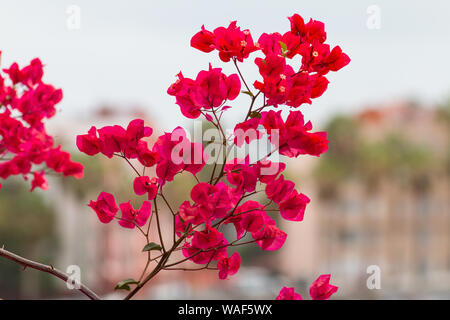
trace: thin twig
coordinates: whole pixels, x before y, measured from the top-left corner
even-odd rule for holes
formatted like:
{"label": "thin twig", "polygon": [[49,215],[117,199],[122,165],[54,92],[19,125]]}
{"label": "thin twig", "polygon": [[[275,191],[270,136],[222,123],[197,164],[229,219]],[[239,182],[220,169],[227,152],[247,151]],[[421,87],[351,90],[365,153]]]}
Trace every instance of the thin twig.
{"label": "thin twig", "polygon": [[[57,269],[52,266],[42,264],[25,258],[11,252],[3,248],[0,248],[0,256],[12,261],[24,267],[25,270],[28,267],[44,272],[51,274],[60,279],[66,282],[69,278],[69,275]],[[76,290],[78,290],[88,297],[89,299],[94,300],[102,300],[99,296],[86,286],[79,282],[80,288]]]}

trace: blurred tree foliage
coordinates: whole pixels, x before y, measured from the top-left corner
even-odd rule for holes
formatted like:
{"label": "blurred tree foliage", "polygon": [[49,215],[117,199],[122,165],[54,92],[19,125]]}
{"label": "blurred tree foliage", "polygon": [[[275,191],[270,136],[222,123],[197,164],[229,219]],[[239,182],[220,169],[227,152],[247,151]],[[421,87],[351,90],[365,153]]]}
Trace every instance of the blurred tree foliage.
{"label": "blurred tree foliage", "polygon": [[328,152],[320,158],[319,164],[316,168],[314,174],[319,184],[321,196],[325,198],[336,197],[339,186],[343,181],[354,179],[361,180],[368,189],[376,188],[378,183],[383,179],[393,179],[401,183],[405,183],[418,191],[424,191],[428,187],[430,176],[435,173],[437,169],[442,168],[443,161],[447,161],[437,155],[435,151],[423,144],[414,143],[404,135],[399,127],[397,131],[381,132],[376,140],[365,137],[362,126],[354,118],[343,116],[337,116],[330,121],[326,128],[330,142]]}
{"label": "blurred tree foliage", "polygon": [[[54,261],[57,255],[58,243],[55,230],[55,217],[53,209],[45,203],[41,191],[37,190],[32,193],[29,192],[29,185],[18,179],[9,179],[3,183],[3,187],[0,193],[0,245],[5,245],[5,248],[25,257],[47,263]],[[53,294],[55,290],[53,279],[46,274],[31,270],[23,271],[20,266],[5,259],[0,259],[0,298],[25,298],[36,295],[43,296]],[[28,280],[33,279],[34,288],[24,285],[23,280],[25,271]]]}

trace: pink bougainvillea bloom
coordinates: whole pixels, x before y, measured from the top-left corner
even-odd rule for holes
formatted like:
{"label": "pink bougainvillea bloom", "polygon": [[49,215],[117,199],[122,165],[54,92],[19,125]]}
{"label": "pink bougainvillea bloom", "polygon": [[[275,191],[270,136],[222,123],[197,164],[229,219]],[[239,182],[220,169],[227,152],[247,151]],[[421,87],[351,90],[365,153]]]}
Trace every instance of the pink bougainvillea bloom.
{"label": "pink bougainvillea bloom", "polygon": [[[192,223],[188,222],[185,221],[180,218],[180,214],[175,217],[175,231],[177,235],[179,237],[186,232],[190,233],[191,232],[193,231]],[[188,235],[187,238],[193,237],[192,236],[192,235]]]}
{"label": "pink bougainvillea bloom", "polygon": [[191,243],[186,243],[182,251],[184,256],[189,258],[195,263],[200,264],[204,264],[209,262],[213,260],[218,260],[226,256],[226,246],[228,243],[224,235],[214,228],[210,227],[203,231],[195,231],[192,239]]}
{"label": "pink bougainvillea bloom", "polygon": [[267,184],[275,180],[280,173],[285,170],[286,166],[286,164],[281,162],[280,163],[267,160],[262,160],[258,162],[258,166],[260,167],[260,175],[259,180],[261,183],[265,183]]}
{"label": "pink bougainvillea bloom", "polygon": [[102,149],[102,143],[100,139],[98,138],[97,134],[97,130],[95,126],[92,126],[86,135],[78,135],[76,139],[76,144],[79,150],[91,156],[98,154]]}
{"label": "pink bougainvillea bloom", "polygon": [[205,29],[204,25],[202,25],[201,30],[191,38],[191,42],[190,42],[192,47],[197,49],[206,53],[213,51],[215,48],[215,37],[213,33]]}
{"label": "pink bougainvillea bloom", "polygon": [[143,141],[139,141],[137,145],[136,151],[138,160],[143,166],[147,167],[151,167],[155,165],[159,159],[159,155],[155,152],[149,150],[147,142]]}
{"label": "pink bougainvillea bloom", "polygon": [[217,267],[219,271],[219,278],[223,280],[223,279],[227,279],[228,277],[237,273],[240,267],[241,263],[241,259],[240,255],[236,252],[234,252],[231,257],[225,257],[219,260],[217,264]]}
{"label": "pink bougainvillea bloom", "polygon": [[108,223],[113,220],[116,214],[119,209],[117,206],[113,195],[105,192],[101,192],[96,201],[91,200],[88,206],[92,208],[96,213],[99,219],[103,223]]}
{"label": "pink bougainvillea bloom", "polygon": [[127,228],[133,229],[137,225],[140,227],[144,226],[151,214],[151,203],[148,201],[144,201],[140,209],[136,211],[131,205],[129,200],[128,202],[120,204],[120,209],[122,213],[122,217],[118,222],[122,227]]}
{"label": "pink bougainvillea bloom", "polygon": [[114,126],[106,126],[102,128],[97,130],[99,135],[99,139],[101,140],[102,144],[102,153],[110,159],[114,154],[114,153],[118,153],[122,151],[124,146],[126,132],[124,128],[115,124]]}
{"label": "pink bougainvillea bloom", "polygon": [[215,47],[219,52],[219,56],[222,61],[227,62],[234,58],[241,62],[246,58],[248,58],[249,54],[253,52],[258,50],[258,47],[255,45],[249,30],[240,30],[240,27],[237,27],[237,22],[233,20],[227,28],[223,27],[218,27],[213,31],[215,38]]}
{"label": "pink bougainvillea bloom", "polygon": [[309,291],[310,295],[313,300],[328,300],[338,289],[338,287],[330,284],[329,283],[331,276],[330,274],[326,274],[324,275],[320,275],[311,285]]}
{"label": "pink bougainvillea bloom", "polygon": [[327,78],[323,76],[317,76],[313,86],[311,90],[311,98],[316,98],[321,96],[326,90],[328,86],[329,82]]}
{"label": "pink bougainvillea bloom", "polygon": [[[234,74],[227,76],[221,72],[222,68],[213,68],[209,63],[209,69],[200,71],[195,80],[189,78],[185,78],[181,72],[177,75],[178,79],[167,90],[168,94],[176,97],[176,103],[178,104],[183,115],[193,119],[199,117],[205,109],[217,108],[223,104],[226,100],[233,100],[240,94],[241,84],[238,75]],[[207,119],[211,120],[210,115],[206,114]]]}
{"label": "pink bougainvillea bloom", "polygon": [[48,188],[48,183],[46,177],[45,179],[44,171],[40,171],[42,172],[35,172],[33,173],[33,177],[31,189],[30,191],[32,191],[37,187],[41,188],[43,190],[47,190]]}
{"label": "pink bougainvillea bloom", "polygon": [[183,219],[184,223],[190,223],[194,225],[198,225],[207,221],[207,219],[211,216],[211,212],[206,212],[202,210],[202,206],[197,204],[191,205],[189,201],[185,201],[180,205],[179,210],[179,214],[182,219]]}
{"label": "pink bougainvillea bloom", "polygon": [[282,201],[279,205],[281,215],[284,219],[292,221],[302,221],[305,213],[306,206],[311,200],[305,195],[301,193],[300,194],[294,189],[289,196]]}
{"label": "pink bougainvillea bloom", "polygon": [[293,287],[283,287],[276,298],[276,300],[302,300],[302,296],[299,294],[295,292],[295,288]]}
{"label": "pink bougainvillea bloom", "polygon": [[286,239],[287,234],[281,230],[276,226],[275,221],[268,216],[265,216],[265,225],[263,229],[257,232],[253,232],[252,235],[253,239],[255,239],[257,244],[264,250],[272,251],[280,249],[283,245]]}
{"label": "pink bougainvillea bloom", "polygon": [[[304,119],[303,114],[299,111],[290,111],[285,123],[283,120],[280,113],[271,110],[268,112],[261,112],[261,123],[265,128],[269,135],[269,139],[275,146],[279,146],[279,153],[289,157],[298,157],[299,155],[306,154],[317,156],[327,151],[328,147],[328,142],[325,132],[310,132],[312,125],[310,122],[304,123]],[[275,132],[275,139],[272,140],[273,130],[279,130]]]}
{"label": "pink bougainvillea bloom", "polygon": [[153,129],[150,127],[144,125],[144,121],[141,119],[135,119],[130,122],[127,127],[125,134],[123,145],[123,149],[122,151],[125,157],[130,158],[136,158],[138,155],[137,149],[140,142],[142,138],[151,136]]}
{"label": "pink bougainvillea bloom", "polygon": [[245,159],[235,158],[227,162],[224,168],[227,175],[226,175],[228,182],[237,187],[237,192],[253,192],[255,189],[259,174],[259,167],[255,165],[251,165],[250,162],[249,155]]}
{"label": "pink bougainvillea bloom", "polygon": [[287,180],[284,179],[284,175],[279,175],[281,176],[277,179],[273,181],[266,185],[265,192],[268,198],[278,204],[290,195],[295,186],[294,182]]}
{"label": "pink bougainvillea bloom", "polygon": [[235,227],[238,239],[243,235],[244,231],[253,232],[258,232],[264,227],[266,220],[267,215],[265,211],[265,207],[259,203],[255,201],[250,200],[237,207],[233,214],[225,221],[225,224],[233,223]]}
{"label": "pink bougainvillea bloom", "polygon": [[61,145],[56,148],[52,149],[48,151],[46,161],[47,166],[57,172],[63,173],[64,176],[72,176],[80,180],[83,176],[83,166],[79,163],[71,161],[69,153],[61,150]]}
{"label": "pink bougainvillea bloom", "polygon": [[142,176],[135,178],[135,179],[133,183],[133,188],[136,195],[141,195],[148,194],[148,200],[152,200],[156,197],[157,191],[157,179],[155,178],[150,179],[148,176]]}
{"label": "pink bougainvillea bloom", "polygon": [[244,142],[248,144],[255,140],[259,139],[263,136],[262,132],[257,130],[259,123],[259,118],[252,118],[248,120],[237,124],[234,129],[234,136],[235,134],[234,143],[240,148],[244,143]]}

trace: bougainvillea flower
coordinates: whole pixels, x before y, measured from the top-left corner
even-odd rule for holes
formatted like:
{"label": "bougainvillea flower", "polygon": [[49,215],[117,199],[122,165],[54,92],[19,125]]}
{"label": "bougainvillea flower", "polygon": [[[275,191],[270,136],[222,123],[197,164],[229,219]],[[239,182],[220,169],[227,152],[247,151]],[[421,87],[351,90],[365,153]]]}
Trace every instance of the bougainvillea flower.
{"label": "bougainvillea flower", "polygon": [[310,200],[307,196],[301,193],[300,194],[294,189],[279,205],[281,215],[284,219],[292,221],[302,221],[303,219],[306,207]]}
{"label": "bougainvillea flower", "polygon": [[246,58],[248,58],[249,54],[259,49],[258,48],[253,41],[249,30],[241,30],[237,25],[236,21],[232,21],[228,27],[218,27],[212,32],[206,30],[203,25],[201,31],[194,35],[191,40],[191,46],[204,52],[210,52],[216,48],[219,52],[219,56],[222,61],[227,62],[232,59],[236,59],[241,62]]}
{"label": "bougainvillea flower", "polygon": [[95,155],[101,152],[103,146],[102,141],[98,138],[97,134],[97,130],[95,126],[92,126],[86,135],[78,135],[76,139],[76,144],[79,150],[91,156]]}
{"label": "bougainvillea flower", "polygon": [[[260,123],[265,127],[269,135],[269,139],[274,146],[279,146],[279,153],[289,157],[296,157],[303,154],[307,154],[317,156],[327,151],[328,147],[328,142],[325,132],[318,132],[314,133],[310,132],[312,126],[310,122],[304,123],[303,114],[299,111],[290,111],[285,123],[283,120],[280,113],[270,110],[270,111],[261,113],[261,119]],[[273,134],[275,133],[274,138],[273,140]]]}
{"label": "bougainvillea flower", "polygon": [[184,201],[180,206],[178,212],[179,210],[179,215],[182,219],[185,224],[190,223],[194,225],[197,225],[202,223],[206,221],[207,217],[203,216],[199,206],[195,204],[191,205],[189,201]]}
{"label": "bougainvillea flower", "polygon": [[99,219],[103,223],[107,223],[111,222],[114,218],[116,214],[119,209],[117,206],[113,195],[105,192],[101,192],[96,201],[91,200],[88,206],[92,208],[96,213]]}
{"label": "bougainvillea flower", "polygon": [[131,121],[128,125],[125,133],[124,142],[124,146],[122,151],[125,157],[130,158],[136,158],[138,154],[137,151],[138,145],[142,138],[151,136],[153,129],[150,127],[144,125],[144,121],[141,119],[136,119]]}
{"label": "bougainvillea flower", "polygon": [[277,228],[274,220],[267,216],[265,218],[265,225],[263,229],[257,232],[253,232],[252,235],[253,239],[257,240],[256,243],[264,250],[272,251],[280,249],[283,245],[286,239],[287,234],[278,228]]}
{"label": "bougainvillea flower", "polygon": [[101,140],[103,146],[101,152],[110,159],[116,152],[118,153],[122,151],[126,140],[125,136],[127,131],[122,127],[118,125],[113,126],[106,126],[97,130],[99,135],[99,139]]}
{"label": "bougainvillea flower", "polygon": [[[176,215],[175,218],[175,231],[177,235],[179,237],[186,232],[190,233],[191,232],[193,231],[192,224],[193,223],[187,222],[185,221],[180,218],[180,215]],[[192,235],[188,235],[187,238],[193,237],[192,236]]]}
{"label": "bougainvillea flower", "polygon": [[302,300],[302,296],[299,294],[295,292],[295,288],[293,287],[283,287],[280,291],[278,297],[277,295],[276,300]]}
{"label": "bougainvillea flower", "polygon": [[242,228],[246,231],[251,232],[257,232],[263,228],[265,224],[265,218],[267,215],[265,211],[265,207],[259,203],[255,201],[250,200],[245,202],[236,209],[235,215],[241,215],[242,218],[241,223]]}
{"label": "bougainvillea flower", "polygon": [[195,263],[200,264],[204,264],[209,262],[213,260],[218,260],[226,256],[226,246],[228,243],[226,239],[223,234],[218,231],[214,228],[210,227],[203,231],[195,231],[191,241],[191,243],[186,243],[183,249],[183,255],[191,260]]}
{"label": "bougainvillea flower", "polygon": [[201,143],[193,143],[187,139],[186,132],[181,127],[177,127],[170,133],[166,133],[158,138],[153,147],[152,151],[158,154],[159,159],[157,163],[156,173],[162,182],[167,181],[172,181],[175,175],[182,170],[188,171],[195,175],[198,172],[204,167],[208,158],[204,151]]}
{"label": "bougainvillea flower", "polygon": [[191,191],[191,198],[196,204],[195,208],[191,208],[191,212],[195,212],[196,218],[193,222],[195,224],[200,224],[214,218],[223,218],[226,214],[239,200],[239,195],[234,192],[234,190],[221,181],[216,185],[211,185],[207,183],[198,183]]}
{"label": "bougainvillea flower", "polygon": [[265,192],[268,198],[278,204],[290,195],[293,190],[295,186],[294,182],[287,180],[284,179],[284,175],[280,175],[280,177],[266,185]]}
{"label": "bougainvillea flower", "polygon": [[57,172],[63,173],[64,176],[72,176],[80,180],[83,176],[83,167],[81,164],[71,161],[69,153],[61,150],[61,146],[57,146],[59,147],[49,150],[47,155],[46,162],[47,166]]}
{"label": "bougainvillea flower", "polygon": [[253,192],[255,189],[259,174],[259,167],[250,164],[248,155],[245,159],[235,158],[227,162],[224,168],[228,182],[237,187],[237,192]]}
{"label": "bougainvillea flower", "polygon": [[168,94],[176,97],[176,102],[180,107],[181,112],[188,118],[196,118],[200,116],[203,110],[220,107],[226,100],[234,100],[240,92],[241,84],[238,75],[234,74],[227,76],[221,72],[222,68],[213,68],[210,63],[208,70],[203,70],[199,72],[195,80],[184,77],[181,72],[177,75],[178,79],[167,90]]}
{"label": "bougainvillea flower", "polygon": [[258,232],[264,227],[266,220],[267,215],[265,211],[265,207],[259,203],[255,201],[249,200],[244,203],[236,208],[233,213],[226,219],[225,224],[233,223],[236,230],[237,238],[242,237],[244,231],[253,232]]}
{"label": "bougainvillea flower", "polygon": [[43,190],[47,190],[48,188],[48,183],[46,177],[45,179],[44,171],[40,171],[42,172],[35,172],[33,173],[33,177],[31,189],[30,191],[32,191],[37,187],[41,188]]}
{"label": "bougainvillea flower", "polygon": [[241,263],[241,259],[240,255],[236,252],[234,252],[231,257],[225,257],[219,260],[217,264],[217,267],[219,271],[219,279],[227,279],[228,277],[237,273],[240,267]]}
{"label": "bougainvillea flower", "polygon": [[236,74],[233,74],[228,77],[221,72],[222,68],[212,68],[211,63],[209,66],[209,70],[203,70],[199,72],[196,78],[195,83],[196,90],[194,92],[193,98],[198,106],[208,109],[210,108],[219,107],[226,99],[231,100],[235,99],[239,93],[241,86],[239,78]]}
{"label": "bougainvillea flower", "polygon": [[133,188],[136,195],[142,195],[147,194],[148,196],[148,200],[152,200],[156,197],[157,191],[157,179],[155,178],[150,179],[148,176],[142,176],[135,178],[133,184]]}
{"label": "bougainvillea flower", "polygon": [[262,132],[257,130],[259,123],[259,118],[252,118],[248,120],[237,124],[234,129],[234,143],[240,148],[244,143],[244,142],[248,144],[255,140],[259,139],[263,136]]}
{"label": "bougainvillea flower", "polygon": [[148,146],[147,142],[143,141],[139,141],[139,142],[136,149],[137,157],[137,158],[142,165],[146,167],[151,167],[155,165],[158,161],[159,159],[159,155],[155,152],[151,151],[148,147]]}
{"label": "bougainvillea flower", "polygon": [[338,287],[330,284],[329,283],[331,276],[330,274],[326,274],[324,275],[320,275],[311,285],[309,291],[310,295],[313,300],[328,300],[338,289]]}
{"label": "bougainvillea flower", "polygon": [[205,29],[204,25],[202,25],[201,30],[196,34],[192,37],[191,42],[190,42],[192,47],[197,49],[206,53],[213,51],[215,48],[215,37],[213,33]]}
{"label": "bougainvillea flower", "polygon": [[122,213],[122,217],[118,222],[122,227],[127,228],[133,229],[137,225],[140,227],[144,226],[151,214],[151,203],[148,201],[144,201],[140,209],[139,210],[135,210],[130,203],[130,201],[120,204],[120,209]]}
{"label": "bougainvillea flower", "polygon": [[256,164],[260,167],[259,171],[260,173],[259,180],[261,183],[265,183],[267,184],[275,180],[280,173],[285,170],[286,166],[286,164],[281,162],[273,162],[269,160],[261,160]]}

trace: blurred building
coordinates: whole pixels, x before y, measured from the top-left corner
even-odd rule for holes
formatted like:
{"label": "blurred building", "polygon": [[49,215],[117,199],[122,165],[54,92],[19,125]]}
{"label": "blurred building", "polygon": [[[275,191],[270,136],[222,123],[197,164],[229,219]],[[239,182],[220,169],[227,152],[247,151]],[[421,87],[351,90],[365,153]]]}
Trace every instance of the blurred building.
{"label": "blurred building", "polygon": [[[405,103],[370,108],[355,116],[332,120],[327,131],[330,141],[330,151],[321,159],[307,159],[290,163],[299,170],[291,172],[291,177],[297,177],[297,186],[313,200],[303,222],[298,225],[286,224],[288,239],[285,250],[281,250],[283,269],[291,278],[305,278],[309,280],[319,273],[331,273],[341,288],[339,296],[343,298],[450,298],[450,183],[448,167],[448,152],[450,144],[449,124],[436,109],[422,107]],[[380,266],[381,275],[381,290],[369,290],[366,285],[367,269],[371,265]]]}

